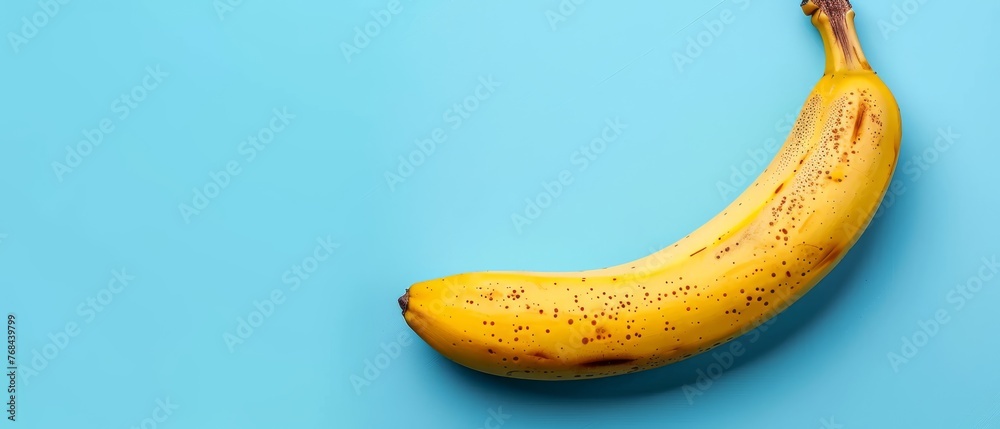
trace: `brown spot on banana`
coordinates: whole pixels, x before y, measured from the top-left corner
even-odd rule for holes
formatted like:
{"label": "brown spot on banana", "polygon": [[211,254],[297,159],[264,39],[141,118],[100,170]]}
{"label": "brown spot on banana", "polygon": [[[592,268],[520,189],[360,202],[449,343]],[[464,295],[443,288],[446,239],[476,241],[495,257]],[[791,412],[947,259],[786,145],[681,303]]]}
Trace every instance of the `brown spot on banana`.
{"label": "brown spot on banana", "polygon": [[836,261],[843,251],[843,249],[839,247],[831,247],[821,259],[819,260],[818,265],[820,268],[825,267]]}
{"label": "brown spot on banana", "polygon": [[536,357],[543,360],[547,360],[552,359],[552,358],[548,356],[548,355],[541,351],[537,351],[530,354],[530,356]]}
{"label": "brown spot on banana", "polygon": [[856,114],[855,122],[851,136],[850,142],[854,142],[857,138],[860,133],[862,127],[866,116],[868,107],[866,103],[861,103]]}
{"label": "brown spot on banana", "polygon": [[617,358],[613,359],[604,359],[586,362],[581,363],[580,366],[588,368],[623,365],[631,363],[637,360],[634,358]]}

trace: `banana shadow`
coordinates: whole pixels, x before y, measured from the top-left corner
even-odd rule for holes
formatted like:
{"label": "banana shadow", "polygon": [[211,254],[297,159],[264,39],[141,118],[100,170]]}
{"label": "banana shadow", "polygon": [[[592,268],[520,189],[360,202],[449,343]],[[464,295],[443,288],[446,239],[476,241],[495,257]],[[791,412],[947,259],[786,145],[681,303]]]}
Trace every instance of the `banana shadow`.
{"label": "banana shadow", "polygon": [[[863,282],[856,274],[866,262],[871,249],[885,244],[884,236],[894,216],[891,209],[871,224],[866,232],[835,269],[809,292],[777,317],[765,328],[742,336],[713,350],[680,362],[656,369],[625,375],[601,379],[560,382],[533,381],[498,377],[477,372],[463,367],[443,358],[433,360],[434,369],[448,379],[448,385],[463,385],[471,391],[483,390],[499,396],[514,395],[527,401],[538,400],[550,406],[558,406],[564,403],[578,408],[580,399],[591,399],[604,401],[633,400],[637,397],[670,394],[672,390],[679,397],[684,397],[684,385],[695,386],[709,366],[718,363],[712,352],[728,350],[729,345],[739,340],[744,346],[745,353],[735,358],[732,364],[725,372],[735,371],[771,353],[780,353],[782,345],[803,332],[804,328],[824,317],[835,302],[847,295],[855,293]],[[426,353],[435,353],[428,347]]]}

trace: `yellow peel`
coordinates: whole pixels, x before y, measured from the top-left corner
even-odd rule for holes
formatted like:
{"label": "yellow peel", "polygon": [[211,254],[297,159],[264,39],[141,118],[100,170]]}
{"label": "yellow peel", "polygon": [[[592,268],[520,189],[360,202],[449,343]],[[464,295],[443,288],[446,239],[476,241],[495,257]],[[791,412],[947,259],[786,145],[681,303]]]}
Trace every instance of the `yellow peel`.
{"label": "yellow peel", "polygon": [[405,320],[419,336],[440,353],[469,368],[496,375],[530,379],[565,380],[616,375],[658,367],[701,353],[747,332],[792,304],[825,276],[855,243],[873,216],[891,180],[898,156],[901,133],[900,113],[892,94],[868,65],[854,30],[854,14],[846,0],[810,0],[802,6],[822,35],[827,56],[826,72],[809,96],[786,142],[759,178],[725,210],[685,238],[647,257],[609,268],[571,273],[495,272],[467,273],[414,284],[400,300]]}

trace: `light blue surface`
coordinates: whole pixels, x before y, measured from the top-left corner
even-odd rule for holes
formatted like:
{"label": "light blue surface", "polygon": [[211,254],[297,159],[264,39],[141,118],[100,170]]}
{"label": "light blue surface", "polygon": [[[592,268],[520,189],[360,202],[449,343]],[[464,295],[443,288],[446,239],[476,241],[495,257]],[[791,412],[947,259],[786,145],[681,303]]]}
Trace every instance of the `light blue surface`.
{"label": "light blue surface", "polygon": [[[409,332],[394,301],[410,283],[443,275],[481,269],[573,270],[618,264],[667,245],[710,218],[736,195],[719,189],[745,186],[732,168],[763,169],[753,154],[783,140],[790,120],[823,70],[821,42],[796,1],[723,0],[613,2],[531,1],[244,1],[227,11],[220,1],[54,3],[35,33],[22,22],[45,10],[35,1],[4,2],[0,28],[3,32],[0,137],[0,312],[18,315],[18,423],[0,422],[0,428],[398,428],[535,428],[1000,428],[1000,373],[997,369],[1000,275],[964,298],[958,289],[1000,252],[997,108],[1000,33],[997,2],[855,0],[859,31],[870,61],[899,98],[905,128],[897,191],[857,246],[825,281],[763,331],[738,339],[748,351],[720,375],[712,354],[637,375],[575,383],[536,383],[492,378],[450,364]],[[516,226],[511,219],[565,170],[572,180],[531,224]],[[579,152],[616,119],[628,127],[599,154]],[[411,170],[398,164],[434,135],[442,141]],[[95,141],[103,122],[102,143],[80,159],[66,153],[89,133]],[[920,324],[939,313],[948,319],[925,343]],[[365,27],[376,35],[355,52],[346,48]],[[681,68],[677,61],[700,36],[703,44]],[[949,146],[938,140],[939,129],[961,135]],[[479,90],[467,113],[454,109]],[[913,356],[901,337],[923,343]],[[893,365],[889,352],[913,357]],[[255,148],[248,136],[274,140]]]}

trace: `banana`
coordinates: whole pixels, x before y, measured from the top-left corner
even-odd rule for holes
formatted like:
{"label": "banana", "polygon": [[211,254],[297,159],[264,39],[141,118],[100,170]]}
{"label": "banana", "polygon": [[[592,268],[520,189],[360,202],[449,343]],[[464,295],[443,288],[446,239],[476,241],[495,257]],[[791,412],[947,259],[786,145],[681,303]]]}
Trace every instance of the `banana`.
{"label": "banana", "polygon": [[890,183],[897,161],[901,137],[901,118],[895,99],[867,62],[856,35],[853,8],[847,0],[806,0],[801,6],[821,35],[826,53],[826,71],[807,99],[788,138],[772,162],[742,194],[718,215],[675,244],[635,261],[603,269],[578,272],[479,272],[462,274],[413,284],[398,301],[407,324],[434,349],[457,363],[485,373],[525,379],[566,380],[612,376],[654,368],[688,358],[737,337],[773,317],[811,289],[841,260],[867,227]]}

